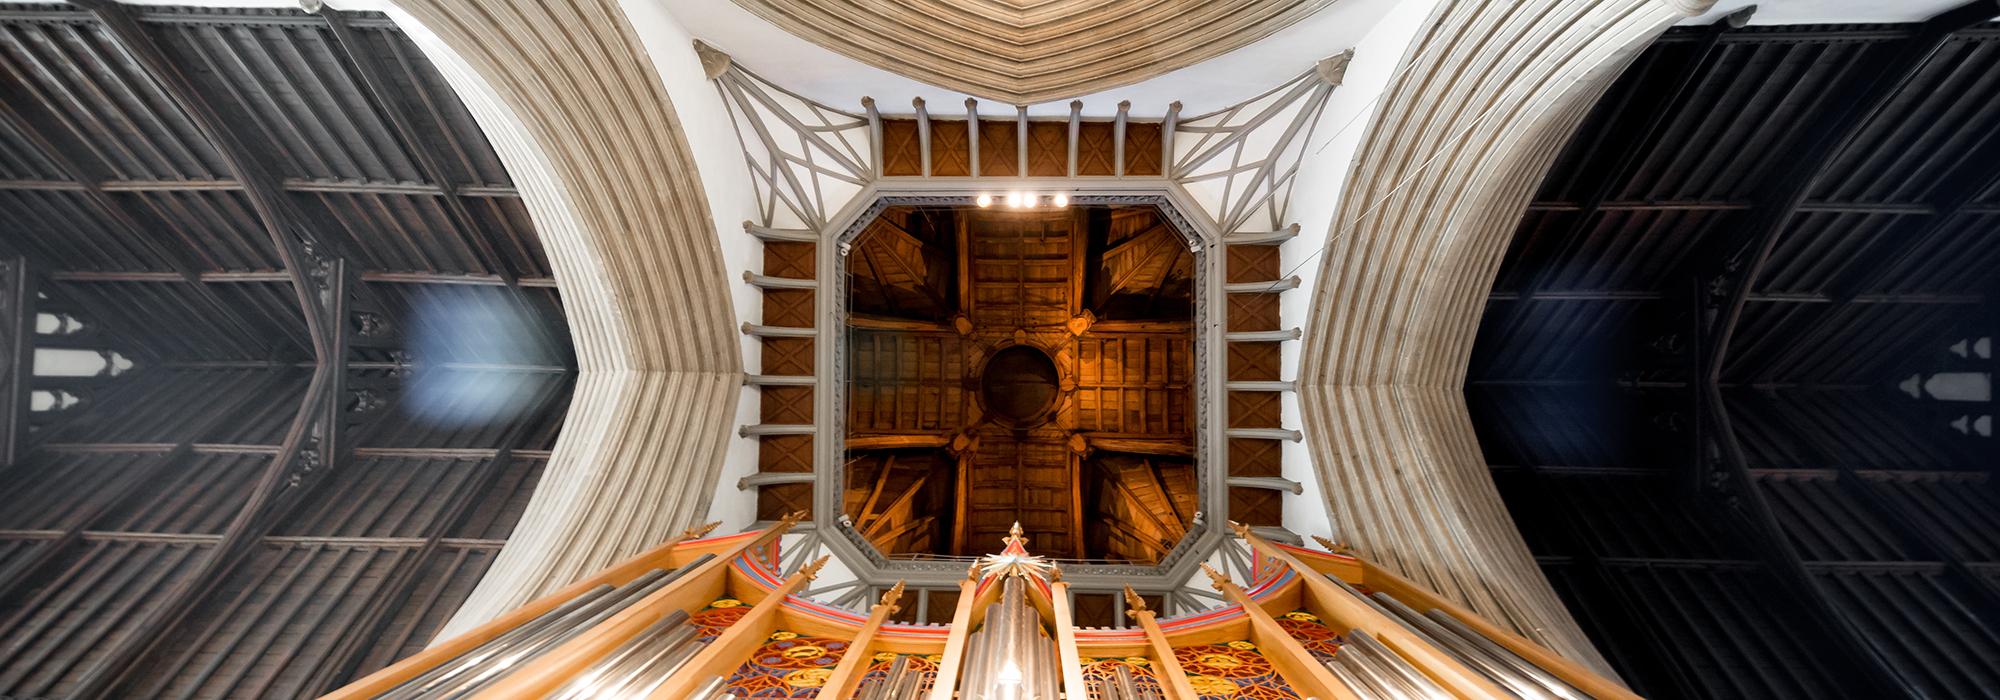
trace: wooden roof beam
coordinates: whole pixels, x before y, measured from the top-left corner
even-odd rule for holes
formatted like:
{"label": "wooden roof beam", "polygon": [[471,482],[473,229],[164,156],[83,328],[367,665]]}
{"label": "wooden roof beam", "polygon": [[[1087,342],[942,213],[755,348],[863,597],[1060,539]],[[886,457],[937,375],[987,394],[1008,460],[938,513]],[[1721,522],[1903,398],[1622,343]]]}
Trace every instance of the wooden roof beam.
{"label": "wooden roof beam", "polygon": [[[104,186],[94,175],[76,162],[14,104],[0,101],[0,116],[40,154],[72,180],[72,184],[94,208],[117,228],[123,239],[130,241],[168,264],[180,280],[196,281],[201,273],[195,262],[184,255],[155,241],[128,206],[109,196]],[[239,340],[254,345],[260,354],[272,354],[274,346],[230,304],[224,303],[212,290],[198,289],[196,295],[208,312],[214,314],[235,330]],[[198,247],[195,241],[183,241],[192,249]],[[41,261],[43,267],[54,269],[45,261]],[[19,83],[27,86],[24,78]]]}
{"label": "wooden roof beam", "polygon": [[[382,68],[363,47],[344,14],[315,0],[309,0],[308,7],[325,21],[347,63],[358,75],[367,98],[387,120],[408,154],[415,160],[422,175],[442,190],[444,207],[447,218],[463,239],[472,245],[484,265],[510,289],[517,289],[516,276],[505,261],[494,249],[489,239],[479,231],[473,218],[460,198],[457,185],[447,175],[440,163],[440,156],[420,139],[408,116],[389,99],[388,81]],[[420,88],[416,91],[429,102],[428,94]]]}
{"label": "wooden roof beam", "polygon": [[[13,465],[23,451],[29,419],[36,313],[34,280],[26,258],[16,257],[10,260],[0,260],[0,328],[6,329],[5,346],[0,348],[0,371],[7,373],[0,377],[0,468]],[[0,582],[0,591],[6,590],[4,582]]]}
{"label": "wooden roof beam", "polygon": [[[1621,122],[1623,114],[1630,108],[1634,94],[1670,79],[1674,86],[1665,101],[1650,111],[1637,136],[1622,140],[1616,149],[1613,164],[1578,204],[1577,213],[1554,239],[1563,247],[1552,259],[1559,262],[1567,259],[1584,246],[1583,236],[1598,212],[1630,177],[1631,171],[1654,144],[1668,123],[1668,118],[1693,90],[1701,76],[1716,62],[1716,49],[1725,34],[1746,24],[1757,7],[1752,5],[1735,11],[1701,30],[1694,56],[1682,69],[1661,81],[1645,80],[1622,95],[1610,118],[1611,124]],[[1566,268],[1556,263],[1545,268],[1519,292],[1523,300],[1532,299]],[[1592,151],[1600,146],[1613,129],[1600,129]],[[1644,69],[1650,72],[1654,66],[1649,62]],[[1652,61],[1659,60],[1654,51]]]}
{"label": "wooden roof beam", "polygon": [[[333,323],[327,338],[333,360],[322,354],[283,441],[209,556],[165,595],[163,601],[134,623],[127,634],[100,656],[95,666],[79,680],[73,696],[84,698],[107,697],[137,668],[139,661],[163,647],[173,629],[184,620],[241,564],[247,561],[268,532],[297,509],[305,494],[348,458],[346,439],[345,357],[351,323]],[[325,297],[331,319],[346,313],[350,287],[359,281],[343,260],[332,260],[326,275],[328,287]]]}
{"label": "wooden roof beam", "polygon": [[1743,230],[1749,256],[1729,294],[1729,301],[1713,324],[1703,374],[1710,383],[1719,381],[1728,356],[1730,342],[1744,311],[1748,298],[1792,216],[1826,175],[1828,166],[1915,75],[1954,33],[2000,15],[2000,0],[1977,0],[1938,15],[1920,24],[1915,34],[1901,41],[1898,51],[1887,59],[1854,100],[1835,100],[1838,111],[1825,128],[1794,161],[1787,175],[1772,179],[1778,184],[1770,196],[1757,198],[1769,204],[1757,206],[1752,224]]}
{"label": "wooden roof beam", "polygon": [[[486,460],[471,477],[463,480],[444,498],[444,509],[427,525],[420,548],[411,555],[399,558],[385,577],[387,582],[372,591],[351,624],[352,629],[373,632],[342,635],[340,642],[322,658],[308,681],[300,690],[307,695],[318,695],[331,690],[335,682],[354,673],[380,637],[388,631],[393,620],[390,614],[424,583],[423,570],[444,546],[444,541],[514,462],[514,450],[523,444],[535,421],[519,421],[502,436],[494,456]],[[563,391],[573,390],[574,378],[571,374]]]}
{"label": "wooden roof beam", "polygon": [[294,282],[295,293],[315,349],[315,357],[323,363],[336,351],[332,344],[332,326],[340,325],[332,315],[330,271],[338,257],[331,239],[312,231],[312,222],[297,212],[287,197],[280,179],[238,135],[255,131],[230,123],[195,87],[178,62],[168,58],[158,41],[144,29],[128,8],[110,0],[77,0],[76,4],[84,8],[103,25],[110,37],[159,87],[204,138],[209,141],[243,187],[244,193],[278,252]]}
{"label": "wooden roof beam", "polygon": [[1893,662],[1869,642],[1870,630],[1835,602],[1806,567],[1802,557],[1790,539],[1748,466],[1748,459],[1738,439],[1720,390],[1712,383],[1705,383],[1697,389],[1698,399],[1707,404],[1702,412],[1710,423],[1700,431],[1713,440],[1719,450],[1745,514],[1756,537],[1755,545],[1762,553],[1773,574],[1785,581],[1789,590],[1804,593],[1804,603],[1836,633],[1833,642],[1860,671],[1860,676],[1876,686],[1873,693],[1862,694],[1887,697],[1904,695],[1913,689],[1902,681]]}

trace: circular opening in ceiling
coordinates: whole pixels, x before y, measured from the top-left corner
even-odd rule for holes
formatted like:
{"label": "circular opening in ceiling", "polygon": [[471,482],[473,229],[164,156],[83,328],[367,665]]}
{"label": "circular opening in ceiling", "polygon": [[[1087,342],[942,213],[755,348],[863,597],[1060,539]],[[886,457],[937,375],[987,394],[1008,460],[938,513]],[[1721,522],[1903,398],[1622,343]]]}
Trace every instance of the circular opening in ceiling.
{"label": "circular opening in ceiling", "polygon": [[1040,349],[1026,345],[1013,345],[1000,350],[990,358],[980,378],[981,397],[987,410],[995,418],[1021,427],[1046,419],[1059,393],[1059,375],[1053,360]]}

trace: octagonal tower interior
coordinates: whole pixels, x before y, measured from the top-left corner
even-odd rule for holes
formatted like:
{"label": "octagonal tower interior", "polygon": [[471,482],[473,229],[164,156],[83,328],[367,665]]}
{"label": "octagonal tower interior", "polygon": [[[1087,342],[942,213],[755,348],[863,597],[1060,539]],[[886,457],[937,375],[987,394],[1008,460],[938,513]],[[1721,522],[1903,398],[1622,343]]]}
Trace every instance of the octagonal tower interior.
{"label": "octagonal tower interior", "polygon": [[847,253],[846,444],[844,511],[868,540],[890,557],[975,554],[990,550],[1017,520],[1040,550],[1062,558],[1156,563],[1186,535],[1199,505],[1195,463],[1195,255],[1155,206],[1084,205],[1056,207],[1045,201],[1039,208],[890,206],[866,226]]}

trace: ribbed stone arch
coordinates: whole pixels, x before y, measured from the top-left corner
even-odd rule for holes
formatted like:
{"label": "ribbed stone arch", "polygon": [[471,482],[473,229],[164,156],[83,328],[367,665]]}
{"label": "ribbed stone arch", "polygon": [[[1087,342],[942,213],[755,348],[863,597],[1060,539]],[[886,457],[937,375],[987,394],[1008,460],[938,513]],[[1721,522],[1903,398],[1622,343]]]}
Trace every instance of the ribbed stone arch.
{"label": "ribbed stone arch", "polygon": [[405,0],[399,20],[457,90],[488,136],[520,189],[561,286],[580,373],[569,415],[548,465],[514,536],[440,637],[448,636],[659,542],[703,519],[721,469],[743,375],[733,309],[720,246],[689,144],[659,75],[616,0]]}
{"label": "ribbed stone arch", "polygon": [[1704,0],[1458,0],[1442,3],[1409,48],[1383,96],[1353,161],[1327,238],[1300,356],[1300,400],[1308,446],[1339,537],[1366,555],[1605,674],[1612,673],[1547,582],[1518,533],[1488,474],[1465,402],[1462,385],[1484,301],[1516,223],[1553,159],[1581,119],[1632,57],[1670,24],[1707,8]]}

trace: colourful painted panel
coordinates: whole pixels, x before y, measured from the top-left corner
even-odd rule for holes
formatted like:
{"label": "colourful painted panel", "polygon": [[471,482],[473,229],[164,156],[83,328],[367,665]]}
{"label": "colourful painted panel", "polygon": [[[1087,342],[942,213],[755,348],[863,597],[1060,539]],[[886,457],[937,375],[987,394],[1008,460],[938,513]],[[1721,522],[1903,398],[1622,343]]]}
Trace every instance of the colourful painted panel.
{"label": "colourful painted panel", "polygon": [[1248,641],[1233,641],[1229,643],[1176,648],[1175,654],[1201,700],[1299,700],[1297,696],[1255,645]]}
{"label": "colourful painted panel", "polygon": [[778,631],[732,674],[727,682],[726,689],[739,697],[805,699],[816,698],[849,644],[846,640],[800,636],[792,632]]}
{"label": "colourful painted panel", "polygon": [[1285,613],[1277,618],[1280,627],[1296,640],[1308,651],[1321,661],[1329,661],[1335,656],[1343,642],[1339,635],[1316,616],[1306,611],[1301,610]]}
{"label": "colourful painted panel", "polygon": [[1083,675],[1091,700],[1096,700],[1100,697],[1098,691],[1100,684],[1111,684],[1116,682],[1118,668],[1125,668],[1133,677],[1136,688],[1142,692],[1151,692],[1164,697],[1165,693],[1153,672],[1151,660],[1143,657],[1107,658],[1102,659],[1085,657],[1081,659],[1083,666]]}
{"label": "colourful painted panel", "polygon": [[704,642],[711,642],[719,636],[723,630],[740,620],[750,608],[741,601],[726,598],[716,600],[690,617],[690,622],[698,628],[698,639]]}

